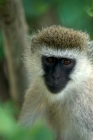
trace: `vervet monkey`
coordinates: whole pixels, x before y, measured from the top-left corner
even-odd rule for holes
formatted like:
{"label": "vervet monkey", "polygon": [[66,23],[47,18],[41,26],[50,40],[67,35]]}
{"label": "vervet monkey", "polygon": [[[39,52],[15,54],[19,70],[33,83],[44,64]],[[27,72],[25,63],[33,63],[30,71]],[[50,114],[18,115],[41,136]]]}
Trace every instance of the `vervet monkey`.
{"label": "vervet monkey", "polygon": [[27,67],[31,74],[32,83],[27,92],[25,96],[25,99],[20,117],[20,123],[26,126],[31,125],[35,120],[39,116],[43,116],[47,121],[49,125],[53,128],[57,135],[57,140],[93,140],[93,68],[91,59],[90,55],[92,55],[90,49],[92,50],[92,45],[88,34],[81,31],[78,31],[71,29],[55,25],[50,27],[44,28],[32,36],[31,41],[26,50],[25,55],[25,63]]}

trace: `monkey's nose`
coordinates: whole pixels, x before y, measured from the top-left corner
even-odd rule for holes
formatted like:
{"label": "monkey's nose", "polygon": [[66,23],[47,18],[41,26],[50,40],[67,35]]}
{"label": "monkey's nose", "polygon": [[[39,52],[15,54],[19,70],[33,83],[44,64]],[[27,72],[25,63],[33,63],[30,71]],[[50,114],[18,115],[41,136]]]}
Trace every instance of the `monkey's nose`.
{"label": "monkey's nose", "polygon": [[59,74],[53,74],[52,77],[55,81],[56,80],[60,78]]}

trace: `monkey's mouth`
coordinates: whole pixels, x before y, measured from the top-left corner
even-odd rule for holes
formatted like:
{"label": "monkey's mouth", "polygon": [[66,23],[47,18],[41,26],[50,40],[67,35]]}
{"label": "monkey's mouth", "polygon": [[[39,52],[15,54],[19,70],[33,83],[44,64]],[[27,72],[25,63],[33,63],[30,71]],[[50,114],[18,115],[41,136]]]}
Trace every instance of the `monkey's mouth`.
{"label": "monkey's mouth", "polygon": [[62,92],[62,89],[66,86],[61,85],[60,87],[59,85],[54,83],[55,84],[46,83],[48,84],[46,84],[49,91],[54,94],[58,94],[61,90]]}

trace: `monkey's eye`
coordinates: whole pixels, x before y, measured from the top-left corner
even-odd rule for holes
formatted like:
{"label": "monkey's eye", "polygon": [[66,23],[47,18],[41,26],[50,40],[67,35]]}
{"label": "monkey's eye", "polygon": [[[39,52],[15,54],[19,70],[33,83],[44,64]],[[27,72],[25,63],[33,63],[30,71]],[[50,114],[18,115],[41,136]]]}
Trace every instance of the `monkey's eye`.
{"label": "monkey's eye", "polygon": [[47,57],[46,60],[48,63],[54,63],[55,59],[54,57]]}
{"label": "monkey's eye", "polygon": [[67,65],[71,64],[71,60],[67,59],[62,59],[62,63],[65,65]]}

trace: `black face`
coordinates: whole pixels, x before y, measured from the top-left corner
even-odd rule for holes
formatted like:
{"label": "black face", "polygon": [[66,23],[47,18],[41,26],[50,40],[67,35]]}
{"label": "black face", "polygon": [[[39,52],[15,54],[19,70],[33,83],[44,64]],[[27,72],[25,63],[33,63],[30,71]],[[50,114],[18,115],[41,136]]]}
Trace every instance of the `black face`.
{"label": "black face", "polygon": [[69,76],[75,65],[75,60],[71,59],[63,58],[49,57],[43,56],[42,59],[42,63],[44,71],[45,72],[44,77],[45,83],[50,92],[55,94],[56,93],[60,92],[66,85],[69,80],[70,80]]}

